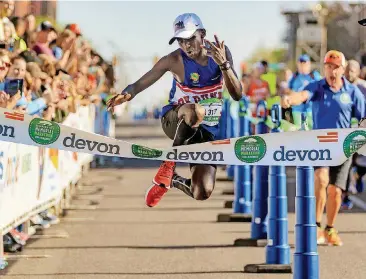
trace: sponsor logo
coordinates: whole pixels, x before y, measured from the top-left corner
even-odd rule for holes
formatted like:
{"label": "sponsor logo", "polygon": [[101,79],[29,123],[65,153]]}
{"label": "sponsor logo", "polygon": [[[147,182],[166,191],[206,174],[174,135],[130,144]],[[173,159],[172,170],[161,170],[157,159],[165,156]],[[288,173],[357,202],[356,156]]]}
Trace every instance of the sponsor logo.
{"label": "sponsor logo", "polygon": [[192,152],[179,152],[179,155],[177,149],[173,149],[173,151],[167,153],[166,158],[166,159],[171,160],[189,161],[187,160],[195,161],[199,161],[211,162],[224,161],[224,156],[223,152],[219,151],[215,152],[215,151]]}
{"label": "sponsor logo", "polygon": [[15,138],[14,137],[14,132],[15,128],[11,126],[4,125],[0,125],[0,136],[7,137]]}
{"label": "sponsor logo", "polygon": [[346,157],[348,158],[366,143],[366,132],[361,130],[362,131],[355,131],[349,134],[345,139],[343,143],[343,150]]}
{"label": "sponsor logo", "polygon": [[35,118],[30,122],[28,132],[31,139],[35,142],[42,145],[46,145],[54,143],[59,137],[60,133],[60,128],[58,124],[54,122],[49,121],[40,119],[39,118]]}
{"label": "sponsor logo", "polygon": [[226,145],[231,143],[230,139],[225,139],[224,140],[220,140],[209,142],[213,145]]}
{"label": "sponsor logo", "polygon": [[120,149],[119,145],[117,145],[102,143],[95,141],[80,139],[76,139],[75,133],[71,133],[71,136],[63,138],[63,146],[75,148],[81,150],[88,149],[86,150],[92,151],[96,150],[101,153],[116,154],[120,154]]}
{"label": "sponsor logo", "polygon": [[199,80],[200,75],[197,73],[191,73],[190,75],[190,79],[191,79],[193,83],[197,83]]}
{"label": "sponsor logo", "polygon": [[347,104],[351,103],[351,99],[349,94],[345,92],[341,94],[340,99],[341,103],[346,104]]}
{"label": "sponsor logo", "polygon": [[138,145],[134,144],[132,146],[132,152],[136,157],[145,158],[157,158],[161,156],[163,152],[159,150],[153,149]]}
{"label": "sponsor logo", "polygon": [[175,31],[180,29],[184,29],[185,27],[183,21],[177,21],[179,22],[175,23]]}
{"label": "sponsor logo", "polygon": [[297,160],[301,161],[305,161],[306,159],[312,161],[317,161],[332,160],[331,156],[330,151],[329,149],[317,150],[313,149],[311,150],[285,150],[285,146],[280,146],[280,150],[275,151],[273,154],[273,159],[276,161],[293,161]]}
{"label": "sponsor logo", "polygon": [[321,142],[338,142],[338,132],[327,132],[327,134],[323,136],[317,136],[318,141]]}
{"label": "sponsor logo", "polygon": [[213,78],[210,79],[213,81],[219,78],[220,76],[221,78],[221,74],[219,74],[219,75]]}
{"label": "sponsor logo", "polygon": [[14,120],[23,121],[24,121],[24,114],[13,112],[15,113],[5,112],[4,111],[5,118]]}
{"label": "sponsor logo", "polygon": [[259,161],[265,156],[266,152],[266,144],[264,140],[260,137],[258,136],[247,136],[249,137],[244,137],[239,139],[236,141],[234,150],[236,156],[240,161],[248,163],[254,163]]}

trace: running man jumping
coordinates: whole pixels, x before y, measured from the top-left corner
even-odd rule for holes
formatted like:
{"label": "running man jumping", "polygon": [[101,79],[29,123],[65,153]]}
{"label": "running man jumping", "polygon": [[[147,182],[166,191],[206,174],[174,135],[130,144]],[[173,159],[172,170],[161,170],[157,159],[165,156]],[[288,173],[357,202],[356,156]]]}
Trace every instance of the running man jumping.
{"label": "running man jumping", "polygon": [[[199,17],[192,13],[185,13],[177,17],[173,23],[174,35],[168,43],[172,44],[177,39],[180,48],[163,57],[155,64],[153,68],[134,83],[128,86],[119,94],[110,99],[107,105],[113,112],[113,107],[131,100],[138,94],[156,82],[168,71],[173,74],[173,83],[170,91],[169,102],[162,110],[162,127],[166,135],[173,140],[173,146],[201,143],[215,140],[218,135],[219,127],[219,120],[222,108],[222,95],[224,83],[233,100],[238,101],[242,98],[242,86],[233,67],[233,60],[229,49],[215,36],[215,44],[205,39],[206,31]],[[147,206],[152,207],[156,206],[171,186],[177,188],[196,200],[205,200],[209,198],[214,188],[216,173],[216,165],[190,164],[192,179],[185,179],[175,172],[176,162],[164,161],[161,165],[153,180],[153,184],[147,191],[145,198]]]}

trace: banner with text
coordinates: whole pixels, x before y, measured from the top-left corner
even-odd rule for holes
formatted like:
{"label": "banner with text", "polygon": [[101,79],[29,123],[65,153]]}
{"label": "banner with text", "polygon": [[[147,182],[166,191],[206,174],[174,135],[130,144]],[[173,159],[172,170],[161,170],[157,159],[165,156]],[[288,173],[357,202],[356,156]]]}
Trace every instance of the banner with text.
{"label": "banner with text", "polygon": [[[27,115],[1,110],[0,114],[4,117],[0,119],[0,146],[0,232],[5,232],[20,220],[27,219],[29,214],[36,214],[42,207],[57,203],[62,196],[64,188],[77,179],[81,174],[81,166],[85,163],[92,162],[92,155],[88,154],[83,154],[82,160],[77,161],[78,157],[73,155],[79,153],[72,151],[65,151],[45,145],[33,146],[17,143],[24,143],[21,141],[16,142],[7,141],[9,142],[1,141],[7,134],[10,139],[18,133],[18,128],[17,123],[30,123]],[[94,111],[92,106],[79,108],[76,113],[70,114],[66,119],[63,127],[78,122],[77,128],[84,129],[90,132],[94,130]],[[37,118],[37,122],[44,120]]]}
{"label": "banner with text", "polygon": [[[147,147],[99,135],[49,121],[25,115],[17,118],[8,116],[13,115],[10,110],[0,109],[0,140],[4,141],[64,150],[68,152],[78,152],[97,155],[113,156],[154,160],[168,160],[189,163],[228,165],[241,165],[245,164],[256,165],[313,166],[334,166],[339,165],[346,161],[353,153],[358,152],[366,155],[366,129],[358,128],[303,131],[276,133],[241,137],[191,145],[182,146],[161,150]],[[77,127],[77,124],[71,126]]]}

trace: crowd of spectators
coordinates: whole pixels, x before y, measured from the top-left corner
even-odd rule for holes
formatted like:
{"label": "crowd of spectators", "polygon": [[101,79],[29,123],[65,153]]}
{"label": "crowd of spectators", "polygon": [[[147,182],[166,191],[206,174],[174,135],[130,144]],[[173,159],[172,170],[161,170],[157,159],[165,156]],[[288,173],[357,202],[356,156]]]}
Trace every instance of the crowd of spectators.
{"label": "crowd of spectators", "polygon": [[[104,60],[92,47],[90,43],[84,38],[78,25],[74,23],[69,24],[60,30],[49,21],[42,21],[37,27],[35,16],[31,14],[21,17],[12,16],[14,9],[13,1],[0,1],[1,24],[0,35],[0,107],[58,122],[62,122],[69,113],[75,112],[77,106],[84,106],[92,103],[103,104],[108,96],[113,93],[113,87],[115,82],[113,65]],[[23,79],[23,86],[13,95],[6,91],[8,81]]]}

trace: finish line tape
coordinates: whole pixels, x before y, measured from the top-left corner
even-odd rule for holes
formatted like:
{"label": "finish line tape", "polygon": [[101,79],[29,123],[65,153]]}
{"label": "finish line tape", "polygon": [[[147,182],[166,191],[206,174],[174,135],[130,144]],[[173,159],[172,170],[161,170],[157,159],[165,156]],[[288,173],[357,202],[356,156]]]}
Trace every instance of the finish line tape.
{"label": "finish line tape", "polygon": [[0,140],[10,142],[34,146],[59,149],[69,151],[87,153],[95,155],[100,155],[153,160],[168,160],[177,162],[226,165],[261,165],[304,166],[336,166],[342,164],[355,152],[366,156],[366,128],[333,129],[287,132],[248,136],[198,144],[182,146],[162,150],[147,147],[87,132],[49,121],[13,112],[9,110],[0,108]]}

